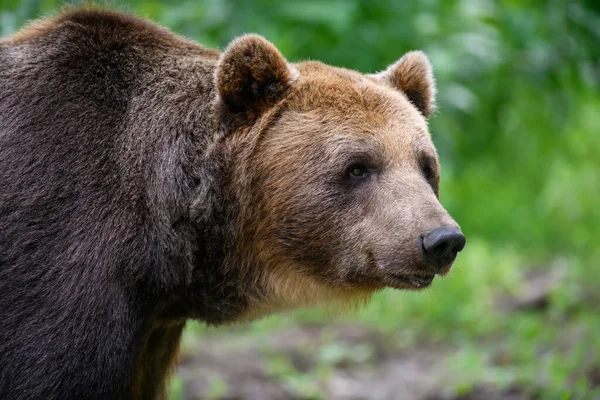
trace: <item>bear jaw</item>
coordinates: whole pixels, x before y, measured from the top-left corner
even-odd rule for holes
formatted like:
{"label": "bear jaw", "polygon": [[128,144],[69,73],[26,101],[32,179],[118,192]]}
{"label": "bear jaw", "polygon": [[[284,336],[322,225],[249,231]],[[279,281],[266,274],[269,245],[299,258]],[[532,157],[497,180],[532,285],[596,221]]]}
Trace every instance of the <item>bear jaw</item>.
{"label": "bear jaw", "polygon": [[261,281],[263,294],[249,300],[248,308],[240,319],[246,321],[255,320],[272,314],[290,310],[318,305],[325,306],[328,312],[335,314],[341,314],[358,311],[368,304],[373,294],[382,289],[384,286],[358,288],[354,287],[336,287],[325,284],[310,276],[299,272],[294,268],[280,268],[263,273]]}

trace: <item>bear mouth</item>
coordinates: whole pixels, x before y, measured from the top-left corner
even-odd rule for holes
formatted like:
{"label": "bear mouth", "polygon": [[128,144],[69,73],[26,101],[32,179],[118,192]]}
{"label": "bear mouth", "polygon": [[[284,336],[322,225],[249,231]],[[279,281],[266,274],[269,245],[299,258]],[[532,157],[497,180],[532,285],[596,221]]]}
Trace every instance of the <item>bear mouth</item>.
{"label": "bear mouth", "polygon": [[394,274],[390,276],[388,286],[399,289],[409,289],[418,290],[423,289],[430,286],[434,279],[435,274],[414,275],[398,275]]}

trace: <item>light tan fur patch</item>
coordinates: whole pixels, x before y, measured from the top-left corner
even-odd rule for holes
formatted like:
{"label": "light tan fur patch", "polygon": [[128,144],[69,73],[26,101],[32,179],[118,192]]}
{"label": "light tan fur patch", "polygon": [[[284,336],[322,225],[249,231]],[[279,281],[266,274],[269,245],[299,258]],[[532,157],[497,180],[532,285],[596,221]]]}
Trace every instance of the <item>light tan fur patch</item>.
{"label": "light tan fur patch", "polygon": [[270,271],[264,276],[262,283],[269,293],[269,297],[265,299],[256,299],[249,307],[247,312],[242,316],[241,320],[254,320],[265,316],[283,311],[318,305],[326,306],[327,311],[336,314],[342,314],[356,311],[367,305],[373,294],[380,290],[380,287],[364,288],[339,288],[324,284],[312,277],[297,272],[296,268],[277,268],[276,270]]}

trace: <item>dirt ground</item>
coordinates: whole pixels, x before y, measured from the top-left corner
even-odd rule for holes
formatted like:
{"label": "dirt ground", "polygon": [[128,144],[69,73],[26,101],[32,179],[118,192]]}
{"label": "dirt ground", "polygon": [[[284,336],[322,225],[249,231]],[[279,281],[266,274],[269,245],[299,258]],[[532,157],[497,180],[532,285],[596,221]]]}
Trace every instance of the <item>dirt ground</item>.
{"label": "dirt ground", "polygon": [[209,398],[245,400],[296,399],[369,400],[443,400],[458,399],[513,400],[529,398],[520,388],[495,389],[485,385],[472,387],[459,395],[447,388],[452,386],[448,384],[455,374],[448,362],[458,349],[453,349],[430,345],[417,345],[404,348],[394,343],[394,339],[358,326],[346,325],[337,327],[308,326],[269,333],[263,336],[231,334],[201,337],[184,352],[178,373],[183,382],[184,399],[205,399]]}
{"label": "dirt ground", "polygon": [[[262,400],[309,399],[354,400],[512,400],[537,398],[530,389],[516,386],[501,388],[485,383],[472,382],[457,390],[457,381],[466,374],[454,361],[461,349],[427,343],[410,343],[396,334],[387,335],[356,324],[308,325],[262,333],[246,331],[216,331],[193,338],[183,349],[178,375],[183,385],[183,396],[186,400],[199,399]],[[561,277],[560,270],[528,275],[522,292],[513,297],[498,298],[497,311],[509,314],[518,310],[544,310],[551,289]],[[479,343],[493,358],[502,359],[501,341],[498,337],[493,343]]]}

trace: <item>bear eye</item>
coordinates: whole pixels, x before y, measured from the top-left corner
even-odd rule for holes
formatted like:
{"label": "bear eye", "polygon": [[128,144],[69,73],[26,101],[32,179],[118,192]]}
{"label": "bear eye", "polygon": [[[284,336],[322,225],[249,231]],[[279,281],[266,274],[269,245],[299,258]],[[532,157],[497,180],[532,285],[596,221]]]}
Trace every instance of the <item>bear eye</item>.
{"label": "bear eye", "polygon": [[431,182],[435,177],[435,173],[433,167],[433,162],[431,158],[426,156],[423,156],[420,163],[422,173],[428,182]]}
{"label": "bear eye", "polygon": [[361,180],[366,178],[369,174],[369,170],[367,166],[363,164],[352,164],[348,169],[348,175],[351,180]]}
{"label": "bear eye", "polygon": [[424,176],[428,182],[431,182],[434,177],[434,173],[432,168],[430,162],[425,162],[422,168],[422,171]]}
{"label": "bear eye", "polygon": [[439,190],[438,183],[436,178],[436,174],[433,167],[434,163],[429,157],[425,157],[421,163],[421,169],[424,177],[431,186],[436,194],[437,195],[439,194]]}

